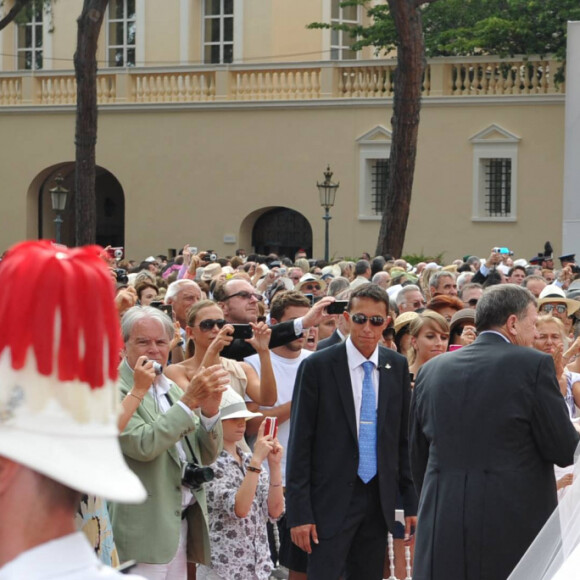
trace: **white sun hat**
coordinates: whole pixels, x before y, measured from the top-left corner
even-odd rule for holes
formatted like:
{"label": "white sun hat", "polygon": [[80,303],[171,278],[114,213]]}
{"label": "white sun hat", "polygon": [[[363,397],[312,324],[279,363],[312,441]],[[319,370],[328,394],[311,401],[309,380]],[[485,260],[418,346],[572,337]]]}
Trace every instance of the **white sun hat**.
{"label": "white sun hat", "polygon": [[220,407],[220,420],[228,419],[243,418],[247,420],[257,417],[262,417],[262,414],[249,411],[243,398],[230,386],[228,386],[227,390],[223,392]]}
{"label": "white sun hat", "polygon": [[99,257],[99,246],[71,249],[45,241],[22,242],[10,249],[0,264],[0,454],[73,489],[119,502],[136,503],[146,500],[146,492],[139,479],[125,463],[119,446],[117,425],[119,404],[116,382],[121,341],[118,317],[114,303],[114,285],[106,265]]}

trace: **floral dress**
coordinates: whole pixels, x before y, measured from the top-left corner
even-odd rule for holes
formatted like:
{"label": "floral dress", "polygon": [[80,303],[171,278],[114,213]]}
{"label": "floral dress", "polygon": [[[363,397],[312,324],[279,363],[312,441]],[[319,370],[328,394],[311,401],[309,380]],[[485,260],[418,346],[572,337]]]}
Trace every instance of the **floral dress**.
{"label": "floral dress", "polygon": [[212,466],[216,477],[205,485],[209,518],[211,554],[211,573],[206,566],[198,566],[198,578],[222,578],[226,580],[268,580],[273,567],[270,555],[266,524],[268,520],[274,521],[268,514],[268,503],[269,479],[265,469],[260,473],[256,494],[249,513],[246,518],[240,518],[235,515],[235,498],[244,478],[252,455],[242,452],[238,447],[238,452],[243,461],[241,467],[228,451],[223,451]]}

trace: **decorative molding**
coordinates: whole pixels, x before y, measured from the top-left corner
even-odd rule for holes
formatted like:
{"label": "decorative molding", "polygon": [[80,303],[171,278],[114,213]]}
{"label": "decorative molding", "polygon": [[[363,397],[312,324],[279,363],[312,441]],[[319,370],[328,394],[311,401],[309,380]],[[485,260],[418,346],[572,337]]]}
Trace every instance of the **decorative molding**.
{"label": "decorative molding", "polygon": [[494,123],[471,137],[469,141],[474,144],[498,144],[513,143],[518,144],[522,138]]}

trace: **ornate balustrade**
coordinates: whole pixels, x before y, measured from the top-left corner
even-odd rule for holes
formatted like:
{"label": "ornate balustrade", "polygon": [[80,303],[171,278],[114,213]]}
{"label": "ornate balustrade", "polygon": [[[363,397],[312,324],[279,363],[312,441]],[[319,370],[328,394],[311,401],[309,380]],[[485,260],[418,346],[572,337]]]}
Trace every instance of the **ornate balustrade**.
{"label": "ornate balustrade", "polygon": [[[396,89],[395,82],[396,61],[392,59],[367,61],[287,63],[273,65],[229,65],[197,67],[106,69],[99,72],[97,84],[98,102],[104,104],[205,103],[218,102],[313,101],[333,99],[363,99],[392,98]],[[561,65],[551,59],[472,57],[468,58],[435,58],[428,61],[423,80],[422,93],[425,98],[442,97],[504,96],[561,95],[565,93],[565,84],[557,82],[557,73]],[[73,71],[0,72],[0,106],[43,106],[74,105],[76,98],[76,83]]]}

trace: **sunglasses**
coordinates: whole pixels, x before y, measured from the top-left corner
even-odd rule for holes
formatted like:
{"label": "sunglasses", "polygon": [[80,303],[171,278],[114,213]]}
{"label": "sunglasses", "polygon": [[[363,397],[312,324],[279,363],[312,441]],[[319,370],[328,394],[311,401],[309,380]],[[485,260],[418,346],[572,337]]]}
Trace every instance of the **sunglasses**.
{"label": "sunglasses", "polygon": [[368,320],[372,326],[378,327],[382,326],[385,322],[385,318],[381,316],[374,316],[368,317],[363,314],[351,314],[351,320],[355,323],[360,325],[364,325]]}
{"label": "sunglasses", "polygon": [[238,296],[244,299],[249,299],[254,298],[259,302],[263,301],[263,297],[261,294],[249,292],[247,291],[240,291],[236,293],[235,293],[224,298],[224,301]]}
{"label": "sunglasses", "polygon": [[223,319],[206,319],[201,321],[198,325],[201,331],[206,332],[212,330],[216,325],[221,330],[227,322]]}
{"label": "sunglasses", "polygon": [[317,284],[308,284],[302,286],[302,289],[311,291],[316,290],[320,290],[321,288],[321,286]]}
{"label": "sunglasses", "polygon": [[470,305],[468,306],[476,306],[478,302],[478,300],[477,298],[473,298],[466,302]]}
{"label": "sunglasses", "polygon": [[554,309],[557,313],[562,314],[567,313],[567,306],[563,304],[559,304],[555,305],[551,304],[546,304],[541,307],[542,312],[550,313],[554,311]]}

